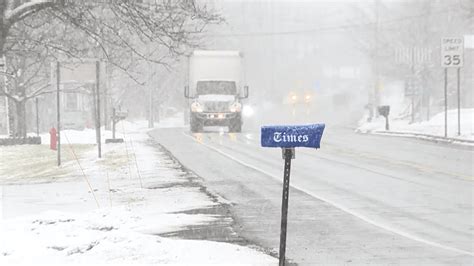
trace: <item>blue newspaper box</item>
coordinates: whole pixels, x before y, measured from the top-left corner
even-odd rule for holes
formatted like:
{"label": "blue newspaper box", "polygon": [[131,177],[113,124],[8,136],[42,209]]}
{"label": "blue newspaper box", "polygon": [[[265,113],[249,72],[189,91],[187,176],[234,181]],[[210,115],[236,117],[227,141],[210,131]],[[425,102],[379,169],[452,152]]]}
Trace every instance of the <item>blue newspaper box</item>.
{"label": "blue newspaper box", "polygon": [[261,129],[261,147],[267,147],[292,148],[298,147],[315,148],[320,148],[320,141],[326,124],[311,124],[309,125],[289,125],[285,126],[281,125],[273,126],[263,126]]}

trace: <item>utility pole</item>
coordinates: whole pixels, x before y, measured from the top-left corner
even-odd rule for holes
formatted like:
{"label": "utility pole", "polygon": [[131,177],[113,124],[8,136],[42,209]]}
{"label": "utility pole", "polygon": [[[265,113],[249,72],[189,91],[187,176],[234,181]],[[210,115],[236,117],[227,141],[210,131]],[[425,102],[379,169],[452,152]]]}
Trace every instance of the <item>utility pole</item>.
{"label": "utility pole", "polygon": [[101,121],[100,100],[100,61],[96,60],[96,82],[95,86],[96,92],[95,90],[96,100],[96,139],[98,147],[98,158],[101,158]]}
{"label": "utility pole", "polygon": [[375,47],[374,58],[375,62],[374,63],[374,72],[375,77],[374,92],[374,106],[372,106],[375,117],[378,117],[377,107],[380,103],[380,93],[379,82],[380,84],[379,77],[379,57],[378,53],[379,39],[379,0],[375,0],[375,14],[374,35],[374,42],[375,40],[374,49]]}
{"label": "utility pole", "polygon": [[56,84],[57,90],[56,94],[57,102],[57,163],[59,167],[61,164],[61,140],[60,136],[61,136],[60,132],[61,128],[60,123],[60,63],[61,62],[57,61],[56,66]]}

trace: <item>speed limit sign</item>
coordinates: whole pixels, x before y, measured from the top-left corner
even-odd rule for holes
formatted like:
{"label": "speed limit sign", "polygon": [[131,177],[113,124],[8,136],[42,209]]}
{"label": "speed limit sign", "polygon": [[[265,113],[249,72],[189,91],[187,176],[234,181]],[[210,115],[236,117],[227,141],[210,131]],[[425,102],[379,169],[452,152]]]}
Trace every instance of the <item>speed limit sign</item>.
{"label": "speed limit sign", "polygon": [[464,41],[462,37],[446,37],[441,39],[441,67],[463,67],[463,57]]}

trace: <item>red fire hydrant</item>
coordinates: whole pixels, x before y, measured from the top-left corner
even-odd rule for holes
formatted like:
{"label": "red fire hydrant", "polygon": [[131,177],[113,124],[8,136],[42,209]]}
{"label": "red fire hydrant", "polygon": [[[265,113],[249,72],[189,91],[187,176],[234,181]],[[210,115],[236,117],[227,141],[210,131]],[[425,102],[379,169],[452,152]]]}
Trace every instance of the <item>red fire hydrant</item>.
{"label": "red fire hydrant", "polygon": [[57,132],[55,128],[53,128],[55,127],[51,128],[49,132],[50,134],[50,149],[53,150],[57,150]]}

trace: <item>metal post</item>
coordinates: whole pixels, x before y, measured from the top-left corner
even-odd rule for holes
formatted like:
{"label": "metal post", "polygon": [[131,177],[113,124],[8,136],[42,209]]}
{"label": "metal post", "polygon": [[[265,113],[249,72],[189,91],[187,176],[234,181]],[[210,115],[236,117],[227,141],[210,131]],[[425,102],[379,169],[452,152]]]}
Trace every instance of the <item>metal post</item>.
{"label": "metal post", "polygon": [[61,141],[60,135],[61,137],[60,130],[61,132],[60,121],[60,64],[59,60],[56,64],[56,76],[57,94],[56,92],[57,100],[57,143],[58,141],[57,150],[57,161],[59,167],[61,164]]}
{"label": "metal post", "polygon": [[445,118],[444,133],[444,137],[447,137],[447,126],[448,114],[447,116],[448,108],[448,101],[447,96],[448,98],[447,89],[447,68],[445,68],[445,70],[444,89],[445,106]]}
{"label": "metal post", "polygon": [[110,130],[110,125],[108,119],[108,95],[110,84],[110,77],[109,68],[108,64],[105,64],[104,62],[105,74],[105,82],[103,90],[103,101],[104,109],[103,107],[104,115],[104,122],[105,130]]}
{"label": "metal post", "polygon": [[412,46],[411,57],[411,89],[412,93],[411,102],[411,122],[409,123],[414,123],[415,121],[415,100],[416,94],[415,79],[415,48],[416,47]]}
{"label": "metal post", "polygon": [[458,135],[461,135],[461,102],[460,79],[460,68],[457,68],[457,96],[458,114]]}
{"label": "metal post", "polygon": [[430,119],[430,92],[428,89],[427,96],[427,119],[425,120],[429,121]]}
{"label": "metal post", "polygon": [[[183,114],[184,123],[185,125],[189,124],[190,116],[189,112],[190,108],[189,103],[189,99],[185,97],[184,102],[184,116]],[[190,71],[190,56],[188,53],[187,57],[186,66],[185,86],[186,87],[187,87],[188,92],[190,92],[190,88],[192,88],[189,83],[190,83],[189,79]]]}
{"label": "metal post", "polygon": [[114,140],[115,138],[116,122],[116,109],[114,108],[112,108],[112,136]]}
{"label": "metal post", "polygon": [[279,266],[284,266],[285,264],[286,241],[287,229],[287,216],[288,212],[289,190],[291,163],[292,158],[294,158],[294,149],[290,148],[284,148],[283,153],[285,162],[284,165],[284,178],[283,187],[282,202],[281,227],[280,238],[279,261]]}
{"label": "metal post", "polygon": [[154,123],[153,102],[153,86],[150,86],[150,90],[149,105],[149,113],[148,128],[152,128],[154,127]]}
{"label": "metal post", "polygon": [[379,22],[380,0],[375,0],[374,4],[375,12],[374,36],[375,44],[375,54],[374,58],[375,62],[375,75],[374,98],[373,107],[372,105],[373,113],[372,113],[377,119],[378,117],[377,107],[380,105],[380,89],[379,85],[380,81],[379,74],[379,48],[378,50],[379,44]]}
{"label": "metal post", "polygon": [[411,106],[411,117],[410,124],[414,123],[415,119],[415,104],[414,87],[412,84],[412,89]]}
{"label": "metal post", "polygon": [[35,103],[36,119],[36,133],[38,137],[39,135],[39,114],[38,101],[38,97],[36,97],[35,99]]}
{"label": "metal post", "polygon": [[101,128],[100,130],[101,124],[100,99],[100,62],[96,60],[96,137],[98,148],[98,158],[101,158]]}

